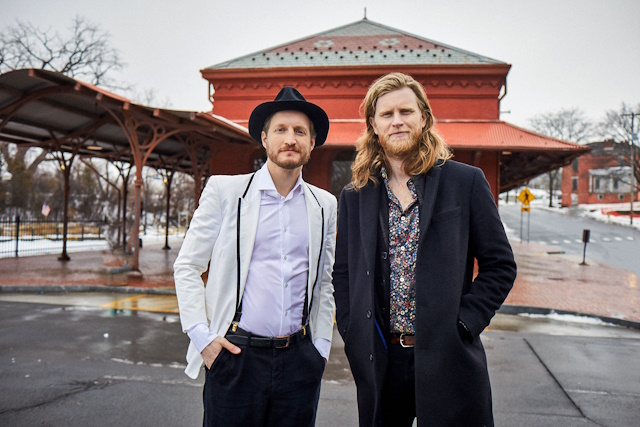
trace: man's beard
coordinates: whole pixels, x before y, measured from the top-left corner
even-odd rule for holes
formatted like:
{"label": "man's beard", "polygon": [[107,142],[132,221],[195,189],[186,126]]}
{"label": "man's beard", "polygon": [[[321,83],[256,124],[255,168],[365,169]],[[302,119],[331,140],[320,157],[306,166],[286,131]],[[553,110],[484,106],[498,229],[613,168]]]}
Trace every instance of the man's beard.
{"label": "man's beard", "polygon": [[418,153],[419,149],[420,141],[422,137],[422,132],[416,132],[412,130],[408,135],[402,138],[396,138],[391,144],[388,139],[379,137],[379,141],[383,149],[386,156],[399,159],[405,159]]}
{"label": "man's beard", "polygon": [[[267,148],[267,155],[270,161],[280,167],[284,169],[290,170],[295,169],[304,165],[309,161],[310,157],[310,150],[305,153],[298,147],[294,147],[293,150],[301,154],[300,158],[297,160],[293,159],[279,160],[278,155],[280,151],[276,152],[275,151]],[[286,151],[292,148],[285,147],[281,151]]]}

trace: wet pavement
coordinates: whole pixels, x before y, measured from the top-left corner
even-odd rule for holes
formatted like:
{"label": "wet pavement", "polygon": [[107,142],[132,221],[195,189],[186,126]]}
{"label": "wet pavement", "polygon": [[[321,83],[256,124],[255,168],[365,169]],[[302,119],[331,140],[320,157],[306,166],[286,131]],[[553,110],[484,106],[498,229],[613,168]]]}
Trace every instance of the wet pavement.
{"label": "wet pavement", "polygon": [[[587,265],[580,265],[583,259],[571,255],[555,253],[553,246],[536,243],[521,243],[513,240],[512,245],[518,267],[518,275],[514,286],[505,303],[504,311],[509,313],[524,312],[543,313],[550,310],[594,316],[626,326],[640,326],[640,278],[635,274],[587,259]],[[0,259],[0,292],[57,291],[96,291],[139,292],[175,294],[171,268],[180,248],[181,238],[175,238],[169,242],[173,249],[163,250],[164,241],[146,242],[140,254],[140,269],[143,274],[142,278],[132,277],[127,273],[127,266],[131,261],[131,256],[105,251],[73,253],[67,262],[58,261],[57,255],[49,255]]]}
{"label": "wet pavement", "polygon": [[[202,413],[201,399],[203,375],[195,382],[183,374],[187,338],[181,331],[177,313],[142,311],[131,295],[118,293],[73,293],[28,293],[0,294],[0,412],[0,425],[133,426],[201,425]],[[482,338],[486,350],[493,390],[496,426],[631,426],[640,416],[640,371],[637,360],[640,343],[640,330],[603,324],[590,324],[545,318],[498,314]],[[323,377],[317,424],[321,427],[357,425],[356,391],[339,335],[335,333],[331,356]],[[171,295],[154,295],[165,302],[176,299]]]}
{"label": "wet pavement", "polygon": [[[183,376],[185,338],[179,329],[171,270],[181,241],[175,240],[170,251],[162,251],[162,244],[146,243],[139,256],[143,278],[130,278],[124,270],[129,257],[102,252],[72,254],[70,262],[62,263],[53,255],[0,260],[0,336],[4,336],[0,356],[0,397],[0,425],[32,425],[43,419],[59,420],[62,425],[83,425],[88,418],[73,411],[78,405],[105,422],[94,425],[162,425],[162,420],[181,420],[190,426],[199,424],[201,405],[201,380],[194,382]],[[552,245],[512,242],[519,269],[518,279],[504,306],[482,337],[487,353],[493,389],[496,426],[633,426],[640,417],[640,290],[636,275],[587,260],[587,266],[578,265],[583,260],[554,252]],[[331,357],[324,376],[317,426],[356,426],[355,387],[342,349],[343,345],[336,332]],[[61,363],[71,370],[79,370],[76,379],[55,364]],[[117,415],[109,415],[111,404],[119,405]],[[29,329],[32,320],[44,326]],[[153,410],[153,416],[145,420],[145,411]],[[139,401],[136,396],[155,396]],[[177,369],[151,369],[155,366]]]}

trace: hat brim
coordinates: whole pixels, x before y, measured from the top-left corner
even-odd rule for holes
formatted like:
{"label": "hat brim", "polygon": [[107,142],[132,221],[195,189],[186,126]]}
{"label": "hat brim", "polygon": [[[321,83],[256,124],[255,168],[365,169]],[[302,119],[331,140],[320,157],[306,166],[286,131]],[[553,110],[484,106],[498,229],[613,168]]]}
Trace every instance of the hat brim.
{"label": "hat brim", "polygon": [[292,100],[287,101],[274,101],[266,102],[257,106],[253,111],[250,117],[248,126],[250,134],[255,141],[262,144],[261,136],[264,126],[265,121],[274,114],[280,111],[299,111],[307,115],[313,124],[316,134],[315,147],[321,146],[326,140],[329,128],[329,120],[327,115],[323,109],[312,103],[304,101]]}

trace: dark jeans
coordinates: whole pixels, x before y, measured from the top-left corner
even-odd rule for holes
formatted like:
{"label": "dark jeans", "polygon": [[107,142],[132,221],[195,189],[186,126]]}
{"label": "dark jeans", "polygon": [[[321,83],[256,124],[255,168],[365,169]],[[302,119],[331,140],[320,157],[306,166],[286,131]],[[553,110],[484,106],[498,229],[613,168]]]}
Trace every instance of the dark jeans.
{"label": "dark jeans", "polygon": [[414,352],[414,348],[404,348],[399,345],[389,345],[389,361],[382,393],[382,403],[381,410],[382,426],[389,427],[412,427],[416,413],[415,396],[415,373]]}
{"label": "dark jeans", "polygon": [[238,356],[223,350],[206,373],[203,395],[204,403],[204,426],[289,426],[293,427],[314,425],[319,397],[321,381],[325,366],[324,358],[319,354],[310,339],[306,339],[287,348],[277,349],[240,346],[242,351]]}

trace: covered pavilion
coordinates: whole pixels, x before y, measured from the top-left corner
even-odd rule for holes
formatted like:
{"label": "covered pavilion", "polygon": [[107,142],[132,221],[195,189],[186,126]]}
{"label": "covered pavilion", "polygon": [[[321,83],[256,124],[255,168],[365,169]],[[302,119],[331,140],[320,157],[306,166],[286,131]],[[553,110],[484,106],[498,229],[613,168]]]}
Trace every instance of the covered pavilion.
{"label": "covered pavilion", "polygon": [[[68,261],[66,246],[69,182],[71,167],[75,159],[81,156],[99,157],[112,161],[125,162],[135,167],[135,190],[134,223],[132,228],[133,270],[139,271],[139,234],[141,209],[142,169],[146,166],[164,170],[168,215],[173,174],[178,171],[194,176],[196,205],[206,179],[210,174],[211,160],[228,146],[245,146],[253,142],[245,128],[214,114],[162,109],[136,104],[121,96],[61,74],[39,69],[23,69],[0,74],[0,141],[42,148],[50,153],[58,162],[64,177],[63,251],[59,259]],[[125,193],[122,198],[126,201],[126,179],[122,179]],[[126,205],[122,217],[126,219]],[[123,239],[127,231],[123,227]]]}

